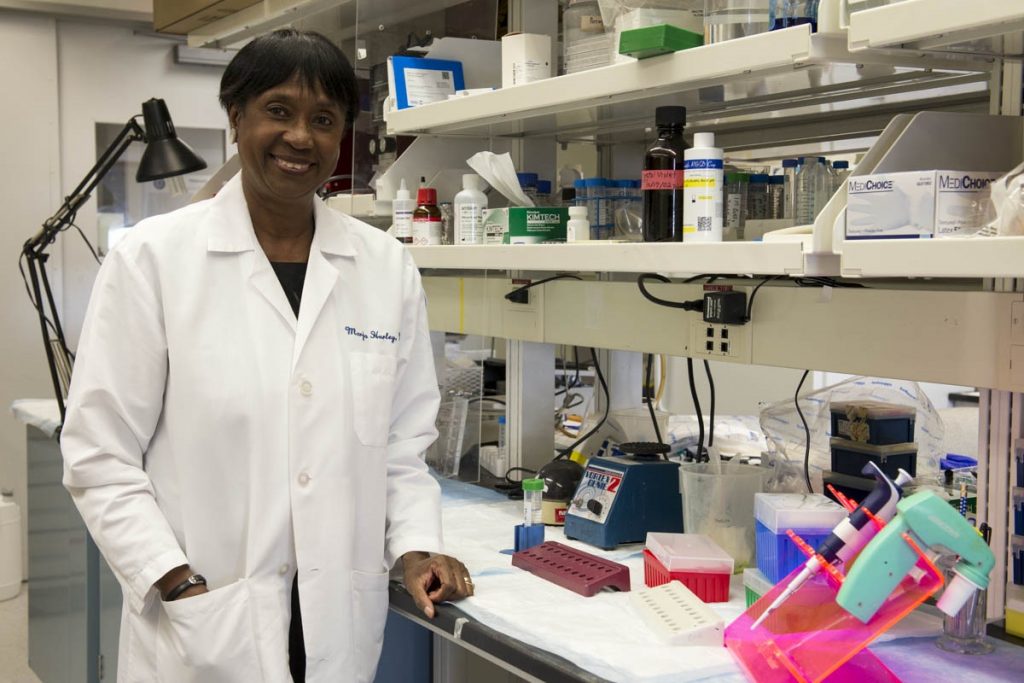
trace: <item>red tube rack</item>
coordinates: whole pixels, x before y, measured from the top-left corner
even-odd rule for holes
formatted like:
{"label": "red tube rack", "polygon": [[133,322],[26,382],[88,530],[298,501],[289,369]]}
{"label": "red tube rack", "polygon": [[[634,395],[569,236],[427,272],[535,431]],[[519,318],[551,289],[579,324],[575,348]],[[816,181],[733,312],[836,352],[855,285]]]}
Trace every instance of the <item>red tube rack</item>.
{"label": "red tube rack", "polygon": [[512,565],[533,573],[538,576],[586,597],[590,597],[606,587],[615,588],[622,591],[630,591],[629,571],[626,566],[568,546],[554,541],[548,541],[539,545],[513,554]]}

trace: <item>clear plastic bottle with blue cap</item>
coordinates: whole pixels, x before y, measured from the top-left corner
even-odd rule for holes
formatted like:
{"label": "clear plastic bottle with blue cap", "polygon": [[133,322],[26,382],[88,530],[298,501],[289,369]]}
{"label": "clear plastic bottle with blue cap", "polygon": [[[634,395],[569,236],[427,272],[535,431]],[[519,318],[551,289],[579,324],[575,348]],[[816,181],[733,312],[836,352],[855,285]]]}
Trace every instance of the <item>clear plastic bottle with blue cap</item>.
{"label": "clear plastic bottle with blue cap", "polygon": [[782,162],[782,173],[784,180],[783,188],[784,200],[784,212],[782,217],[788,219],[795,219],[796,213],[796,176],[798,164],[798,159],[784,159]]}
{"label": "clear plastic bottle with blue cap", "polygon": [[843,184],[850,173],[849,162],[841,160],[832,163],[832,166],[834,174],[834,180],[833,193],[836,193]]}

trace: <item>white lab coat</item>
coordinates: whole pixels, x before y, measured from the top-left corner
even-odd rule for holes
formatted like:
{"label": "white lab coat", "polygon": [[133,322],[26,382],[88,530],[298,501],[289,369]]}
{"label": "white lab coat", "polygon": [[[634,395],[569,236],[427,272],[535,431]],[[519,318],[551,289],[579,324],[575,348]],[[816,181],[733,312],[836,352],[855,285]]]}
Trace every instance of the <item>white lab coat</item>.
{"label": "white lab coat", "polygon": [[[439,491],[421,457],[436,435],[434,423],[439,401],[419,272],[401,245],[384,233],[315,202],[315,229],[298,320],[255,236],[238,175],[214,198],[141,223],[106,258],[97,279],[81,337],[62,438],[66,485],[124,592],[118,680],[124,682],[288,682],[287,647],[291,583],[297,566],[309,682],[372,681],[379,656],[388,600],[388,570],[405,551],[441,551]],[[210,594],[163,603],[152,586],[169,569],[187,563],[208,579]]]}

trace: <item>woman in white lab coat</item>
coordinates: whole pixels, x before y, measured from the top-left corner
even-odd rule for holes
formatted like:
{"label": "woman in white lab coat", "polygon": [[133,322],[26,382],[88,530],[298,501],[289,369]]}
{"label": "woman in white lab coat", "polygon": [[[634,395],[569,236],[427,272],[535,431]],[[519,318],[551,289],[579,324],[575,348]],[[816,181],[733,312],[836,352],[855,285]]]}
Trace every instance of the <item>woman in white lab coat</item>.
{"label": "woman in white lab coat", "polygon": [[224,73],[220,94],[238,145],[242,170],[212,199],[142,222],[108,255],[97,277],[81,337],[62,437],[66,485],[124,592],[118,681],[187,682],[371,681],[379,656],[388,600],[388,569],[401,561],[405,585],[429,618],[433,603],[473,593],[467,568],[441,552],[439,489],[423,462],[422,453],[436,437],[434,422],[439,401],[419,273],[402,246],[383,232],[327,209],[314,192],[333,171],[359,102],[354,75],[342,52],[319,34],[283,30],[254,40],[239,52]]}

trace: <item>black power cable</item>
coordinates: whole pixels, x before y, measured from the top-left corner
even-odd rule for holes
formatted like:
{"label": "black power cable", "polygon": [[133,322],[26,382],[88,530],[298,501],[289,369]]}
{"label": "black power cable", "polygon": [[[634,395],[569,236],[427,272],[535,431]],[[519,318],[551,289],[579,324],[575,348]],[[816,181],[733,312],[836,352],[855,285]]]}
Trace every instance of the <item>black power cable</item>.
{"label": "black power cable", "polygon": [[606,421],[609,415],[610,409],[610,393],[604,376],[601,369],[596,350],[592,346],[590,350],[592,354],[594,368],[605,397],[605,407],[604,414],[600,420],[593,428],[555,456],[555,460],[562,459],[572,454],[576,447],[583,443],[599,430]]}
{"label": "black power cable", "polygon": [[706,375],[708,380],[710,391],[710,410],[708,436],[708,449],[713,445],[714,435],[715,413],[715,388],[710,366],[708,361],[704,360],[703,362]]}
{"label": "black power cable", "polygon": [[646,378],[644,388],[644,393],[656,436],[656,440],[660,444],[664,443],[662,439],[662,435],[657,420],[654,407],[654,394],[652,384],[653,354],[647,354],[647,359]]}
{"label": "black power cable", "polygon": [[560,274],[526,284],[505,294],[503,298],[516,303],[527,303],[523,295],[531,288],[557,280],[570,279],[582,281],[584,278],[570,274]]}
{"label": "black power cable", "polygon": [[769,282],[785,277],[782,275],[776,275],[764,279],[755,287],[751,293],[747,306],[746,318],[748,322],[751,320],[752,309],[755,297],[759,289]]}
{"label": "black power cable", "polygon": [[813,493],[812,485],[809,474],[809,466],[810,444],[811,438],[808,424],[799,404],[799,397],[800,391],[809,373],[809,370],[805,370],[795,392],[794,399],[795,406],[804,428],[805,434],[804,475],[808,493]]}
{"label": "black power cable", "polygon": [[687,357],[687,366],[690,390],[698,423],[698,442],[695,460],[698,462],[702,462],[704,458],[704,426],[703,417],[697,392],[694,379],[693,364],[693,358]]}
{"label": "black power cable", "polygon": [[[648,291],[645,285],[645,281],[652,279],[665,283],[671,283],[670,279],[659,274],[653,273],[643,273],[637,277],[637,285],[642,295],[647,299],[653,303],[663,306],[691,311],[702,312],[704,307],[704,299],[680,302],[666,300],[655,296]],[[696,276],[701,279],[712,276]]]}

